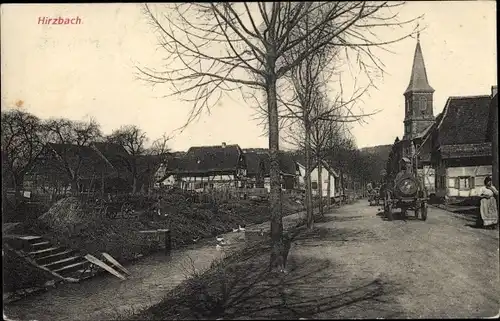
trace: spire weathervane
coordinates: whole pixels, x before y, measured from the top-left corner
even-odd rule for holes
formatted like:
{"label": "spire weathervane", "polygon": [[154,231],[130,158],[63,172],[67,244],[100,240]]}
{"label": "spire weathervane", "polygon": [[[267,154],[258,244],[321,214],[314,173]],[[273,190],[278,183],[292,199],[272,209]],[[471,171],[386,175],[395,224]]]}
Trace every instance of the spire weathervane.
{"label": "spire weathervane", "polygon": [[417,23],[417,42],[419,42],[420,32],[419,27],[419,23]]}

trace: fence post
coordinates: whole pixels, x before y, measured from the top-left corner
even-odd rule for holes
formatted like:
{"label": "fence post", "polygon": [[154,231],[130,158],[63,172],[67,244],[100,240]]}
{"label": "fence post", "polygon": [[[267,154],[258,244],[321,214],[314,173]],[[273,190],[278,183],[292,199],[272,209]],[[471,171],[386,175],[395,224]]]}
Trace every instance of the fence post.
{"label": "fence post", "polygon": [[171,233],[170,229],[162,229],[157,231],[165,232],[164,233],[165,237],[165,247],[164,251],[165,255],[169,256],[171,253],[172,246],[171,245]]}

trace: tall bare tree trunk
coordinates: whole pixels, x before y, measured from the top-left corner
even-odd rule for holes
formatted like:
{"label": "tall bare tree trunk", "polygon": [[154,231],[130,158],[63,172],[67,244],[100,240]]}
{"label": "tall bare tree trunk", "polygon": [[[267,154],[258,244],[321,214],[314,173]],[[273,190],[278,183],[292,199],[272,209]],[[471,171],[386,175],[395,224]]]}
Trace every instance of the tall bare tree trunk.
{"label": "tall bare tree trunk", "polygon": [[313,198],[312,194],[311,171],[312,167],[311,160],[311,147],[310,149],[311,139],[310,128],[309,123],[307,119],[305,119],[305,177],[304,177],[306,197],[306,224],[308,229],[312,229],[314,224],[313,215]]}
{"label": "tall bare tree trunk", "polygon": [[136,175],[133,175],[133,180],[132,191],[132,195],[136,194],[137,188],[137,179]]}
{"label": "tall bare tree trunk", "polygon": [[339,170],[339,174],[340,178],[339,182],[340,184],[340,188],[339,190],[341,194],[342,199],[343,198],[345,198],[346,194],[345,196],[344,182],[344,178],[343,171],[341,170]]}
{"label": "tall bare tree trunk", "polygon": [[319,205],[319,212],[320,216],[324,216],[323,201],[323,194],[322,196],[323,190],[322,171],[322,165],[319,157],[317,155],[316,157],[317,161],[318,175],[318,185]]}
{"label": "tall bare tree trunk", "polygon": [[[268,106],[269,138],[270,170],[270,199],[271,221],[271,246],[270,269],[276,269],[283,270],[286,263],[285,261],[283,236],[282,205],[280,179],[279,156],[279,123],[277,103],[276,78],[272,71],[267,82],[267,100]],[[270,70],[274,71],[274,64]]]}
{"label": "tall bare tree trunk", "polygon": [[12,175],[13,188],[14,192],[14,196],[13,203],[14,207],[17,207],[19,202],[21,192],[20,191],[20,187],[18,183],[18,179],[16,176],[18,175]]}
{"label": "tall bare tree trunk", "polygon": [[330,207],[331,205],[331,176],[329,172],[327,179],[327,206]]}

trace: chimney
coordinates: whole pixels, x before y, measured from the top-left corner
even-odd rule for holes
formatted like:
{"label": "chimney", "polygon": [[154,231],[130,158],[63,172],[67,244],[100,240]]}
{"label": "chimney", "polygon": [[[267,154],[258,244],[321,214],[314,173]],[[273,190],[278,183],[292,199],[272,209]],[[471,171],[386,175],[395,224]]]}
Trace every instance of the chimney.
{"label": "chimney", "polygon": [[226,146],[226,142],[222,142],[221,146],[223,147],[221,148],[225,148]]}
{"label": "chimney", "polygon": [[493,86],[491,88],[491,97],[493,98],[497,93],[497,85]]}

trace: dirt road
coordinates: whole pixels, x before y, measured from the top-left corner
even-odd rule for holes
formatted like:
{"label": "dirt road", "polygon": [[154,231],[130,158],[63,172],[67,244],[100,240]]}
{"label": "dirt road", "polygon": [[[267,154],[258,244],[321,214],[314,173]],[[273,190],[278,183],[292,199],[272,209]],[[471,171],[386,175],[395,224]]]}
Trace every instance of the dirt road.
{"label": "dirt road", "polygon": [[308,280],[309,287],[313,287],[319,300],[336,289],[336,305],[325,301],[324,307],[308,317],[315,318],[446,318],[492,317],[498,314],[500,307],[498,230],[485,230],[469,227],[467,221],[441,209],[431,208],[426,222],[410,217],[405,220],[384,221],[376,206],[371,206],[364,200],[327,215],[323,223],[318,223],[316,233],[296,241],[291,252],[290,263],[303,266],[307,262],[317,262],[318,266],[324,263],[324,271],[321,275],[321,281]]}

